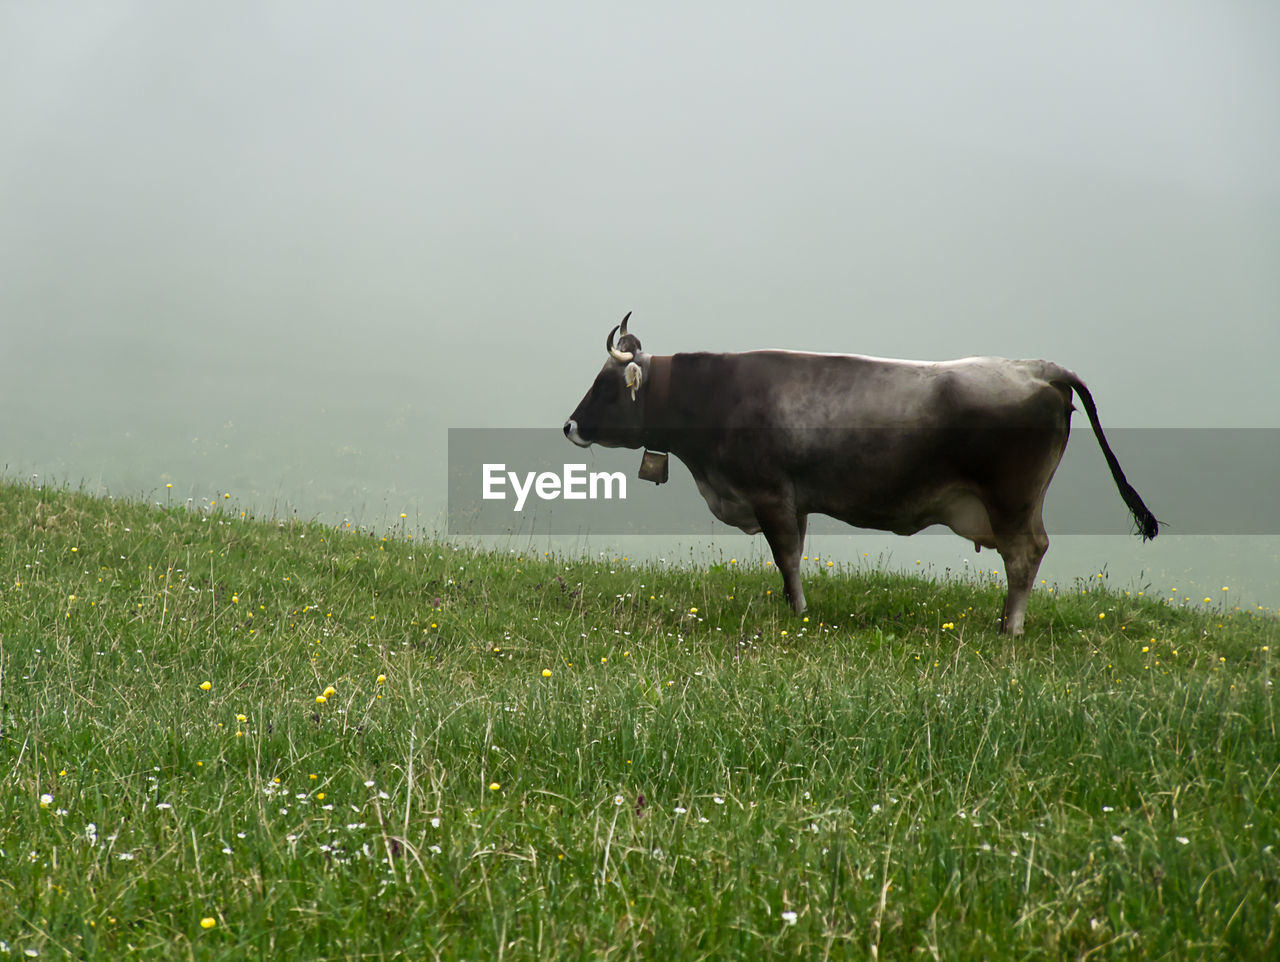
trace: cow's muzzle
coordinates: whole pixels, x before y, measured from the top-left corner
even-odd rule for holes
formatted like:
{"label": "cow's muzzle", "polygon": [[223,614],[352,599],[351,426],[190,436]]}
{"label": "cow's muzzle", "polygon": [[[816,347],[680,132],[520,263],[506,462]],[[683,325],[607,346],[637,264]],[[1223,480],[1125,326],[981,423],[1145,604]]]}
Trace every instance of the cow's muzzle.
{"label": "cow's muzzle", "polygon": [[583,439],[579,434],[577,422],[572,419],[568,419],[563,426],[564,435],[573,443],[581,447],[590,447],[590,442]]}

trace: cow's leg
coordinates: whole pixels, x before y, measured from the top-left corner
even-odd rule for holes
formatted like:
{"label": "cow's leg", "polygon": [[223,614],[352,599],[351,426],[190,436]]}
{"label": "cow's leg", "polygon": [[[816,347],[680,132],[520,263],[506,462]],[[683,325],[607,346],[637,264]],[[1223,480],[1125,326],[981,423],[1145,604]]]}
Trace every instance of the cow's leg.
{"label": "cow's leg", "polygon": [[1008,591],[1000,623],[1001,634],[1020,635],[1023,631],[1026,609],[1036,574],[1049,542],[1038,510],[1029,523],[1017,531],[1004,536],[997,535],[997,548],[1005,564],[1008,587]]}
{"label": "cow's leg", "polygon": [[800,562],[808,516],[797,516],[793,511],[782,506],[763,508],[756,507],[756,514],[764,534],[770,546],[775,562],[782,574],[785,594],[795,614],[802,614],[807,607],[802,587],[800,573]]}

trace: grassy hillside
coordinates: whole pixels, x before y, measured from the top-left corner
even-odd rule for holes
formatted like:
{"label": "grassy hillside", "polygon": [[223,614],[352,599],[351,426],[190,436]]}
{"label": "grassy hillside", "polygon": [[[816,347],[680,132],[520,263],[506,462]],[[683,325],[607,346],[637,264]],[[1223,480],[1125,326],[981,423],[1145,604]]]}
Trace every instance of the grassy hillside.
{"label": "grassy hillside", "polygon": [[73,958],[497,958],[1014,957],[1275,958],[1280,952],[1280,743],[1276,736],[1276,616],[1110,591],[1097,579],[1035,592],[1024,639],[996,636],[1001,584],[927,580],[807,561],[808,622],[785,613],[773,569],[727,561],[703,569],[464,551],[398,531],[340,531],[304,521],[248,518],[222,498],[195,511],[96,499],[61,490],[0,486],[0,941],[10,953]]}

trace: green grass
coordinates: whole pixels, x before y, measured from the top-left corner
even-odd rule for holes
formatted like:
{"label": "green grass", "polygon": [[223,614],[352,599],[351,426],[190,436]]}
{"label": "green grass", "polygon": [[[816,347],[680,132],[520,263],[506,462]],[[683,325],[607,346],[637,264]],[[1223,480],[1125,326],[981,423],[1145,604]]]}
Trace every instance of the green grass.
{"label": "green grass", "polygon": [[1276,958],[1280,953],[1280,743],[1276,739],[1278,626],[1274,616],[1109,590],[1098,579],[1034,593],[1023,639],[993,633],[1003,591],[996,579],[937,580],[807,561],[808,623],[785,613],[772,568],[727,561],[697,568],[466,550],[392,531],[340,531],[314,523],[246,518],[227,501],[196,511],[87,497],[69,490],[0,486],[0,774],[0,956],[37,950],[42,958],[901,958]]}

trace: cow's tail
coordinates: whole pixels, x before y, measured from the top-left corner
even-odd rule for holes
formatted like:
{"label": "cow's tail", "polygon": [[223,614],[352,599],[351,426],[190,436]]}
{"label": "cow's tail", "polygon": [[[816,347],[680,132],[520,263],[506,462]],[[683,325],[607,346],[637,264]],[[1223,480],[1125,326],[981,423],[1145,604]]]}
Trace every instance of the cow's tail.
{"label": "cow's tail", "polygon": [[1144,503],[1134,488],[1127,480],[1103,432],[1095,403],[1087,387],[1075,373],[1053,364],[1051,380],[1060,382],[1070,387],[1080,399],[1122,499],[1130,511],[1140,533],[1144,540],[1154,539],[1158,533],[1160,523]]}

